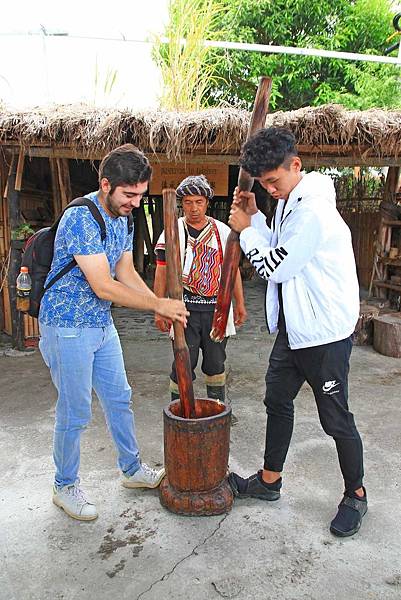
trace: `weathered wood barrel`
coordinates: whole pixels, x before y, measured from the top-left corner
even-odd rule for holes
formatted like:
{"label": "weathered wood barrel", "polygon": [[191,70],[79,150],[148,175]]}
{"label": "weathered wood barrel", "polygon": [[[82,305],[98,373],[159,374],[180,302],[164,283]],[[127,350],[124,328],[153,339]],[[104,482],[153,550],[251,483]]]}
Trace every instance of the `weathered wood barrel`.
{"label": "weathered wood barrel", "polygon": [[160,486],[160,503],[174,513],[191,516],[206,516],[222,514],[230,511],[233,501],[233,495],[227,480],[230,434],[231,409],[216,400],[208,399],[195,399],[195,418],[188,419],[180,417],[181,407],[179,400],[172,402],[164,411],[164,455],[166,475]]}

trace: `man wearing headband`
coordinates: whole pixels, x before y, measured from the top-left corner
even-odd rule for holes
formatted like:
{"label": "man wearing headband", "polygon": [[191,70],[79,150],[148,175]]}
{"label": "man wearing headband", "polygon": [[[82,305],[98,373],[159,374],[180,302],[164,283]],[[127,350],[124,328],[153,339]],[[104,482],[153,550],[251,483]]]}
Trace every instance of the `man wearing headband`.
{"label": "man wearing headband", "polygon": [[[176,189],[177,200],[181,200],[184,216],[178,219],[178,225],[183,281],[184,302],[190,314],[185,335],[191,358],[192,376],[194,381],[200,348],[203,355],[201,368],[206,377],[207,397],[225,402],[225,366],[227,337],[236,333],[234,325],[241,326],[246,319],[246,315],[241,278],[238,270],[233,293],[234,307],[230,312],[225,338],[222,343],[216,343],[209,339],[220,281],[223,258],[226,242],[230,229],[227,225],[206,215],[209,201],[213,198],[214,192],[204,175],[186,177]],[[167,292],[165,252],[165,240],[163,231],[156,246],[157,264],[155,276],[154,291],[157,297],[165,297]],[[170,389],[172,400],[178,399],[177,373],[173,362],[170,378]],[[161,332],[168,332],[171,327],[171,321],[160,315],[155,314],[155,324]]]}

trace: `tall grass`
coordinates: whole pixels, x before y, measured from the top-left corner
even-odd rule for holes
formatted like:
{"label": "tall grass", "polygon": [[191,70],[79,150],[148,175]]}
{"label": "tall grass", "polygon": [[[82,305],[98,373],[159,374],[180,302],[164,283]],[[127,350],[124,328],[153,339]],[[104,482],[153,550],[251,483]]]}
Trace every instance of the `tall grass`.
{"label": "tall grass", "polygon": [[96,55],[95,69],[94,80],[94,95],[93,104],[96,105],[100,102],[104,102],[112,93],[118,78],[118,72],[115,68],[108,66],[106,72],[102,71],[98,63],[98,59]]}
{"label": "tall grass", "polygon": [[225,36],[221,28],[217,28],[217,16],[224,10],[227,0],[170,0],[169,11],[169,21],[164,35],[169,39],[169,43],[163,43],[160,38],[156,39],[154,47],[154,56],[161,70],[163,83],[163,89],[160,101],[161,107],[168,110],[198,110],[205,106],[207,92],[218,79],[215,75],[218,58],[214,56],[212,49],[204,47],[203,40],[221,39]]}

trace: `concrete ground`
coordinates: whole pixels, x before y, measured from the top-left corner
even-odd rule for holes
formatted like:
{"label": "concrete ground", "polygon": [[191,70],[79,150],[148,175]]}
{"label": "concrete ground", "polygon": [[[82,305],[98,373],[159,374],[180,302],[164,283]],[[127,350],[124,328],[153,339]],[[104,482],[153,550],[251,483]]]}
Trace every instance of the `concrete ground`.
{"label": "concrete ground", "polygon": [[[353,351],[350,380],[350,399],[365,446],[366,484],[369,496],[369,510],[358,535],[346,540],[334,538],[327,529],[343,490],[333,441],[321,431],[311,391],[305,386],[297,398],[295,431],[286,466],[282,499],[272,504],[256,500],[237,500],[229,515],[197,519],[173,515],[160,506],[157,491],[134,491],[121,487],[115,464],[115,453],[97,401],[93,404],[93,420],[82,440],[81,480],[84,488],[96,502],[100,515],[96,522],[84,523],[72,520],[50,502],[53,471],[51,452],[55,393],[39,352],[20,357],[0,356],[1,385],[0,390],[0,600],[144,599],[192,599],[237,598],[241,600],[344,600],[352,597],[386,600],[401,599],[401,435],[401,361],[379,355],[370,347],[356,347]],[[228,389],[239,423],[231,430],[230,468],[247,475],[261,467],[264,443],[265,415],[262,402],[267,358],[273,341],[264,327],[262,282],[254,281],[245,284],[250,319],[238,336],[228,344]],[[167,384],[171,355],[170,343],[153,328],[151,316],[117,308],[114,318],[121,334],[129,380],[134,387],[134,406],[138,436],[144,460],[154,467],[163,461],[162,409],[168,401]],[[199,396],[205,396],[200,376],[195,385]]]}

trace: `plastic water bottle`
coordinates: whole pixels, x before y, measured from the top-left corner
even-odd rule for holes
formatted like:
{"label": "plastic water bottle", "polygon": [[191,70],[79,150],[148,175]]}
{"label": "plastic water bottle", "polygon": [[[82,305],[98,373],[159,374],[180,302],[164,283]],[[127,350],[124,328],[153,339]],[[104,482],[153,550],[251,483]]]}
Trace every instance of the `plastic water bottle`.
{"label": "plastic water bottle", "polygon": [[30,274],[29,276],[28,267],[21,267],[20,272],[17,278],[16,283],[16,302],[17,310],[24,312],[28,312],[30,305],[30,299],[29,297],[32,284]]}

